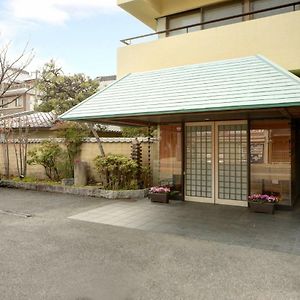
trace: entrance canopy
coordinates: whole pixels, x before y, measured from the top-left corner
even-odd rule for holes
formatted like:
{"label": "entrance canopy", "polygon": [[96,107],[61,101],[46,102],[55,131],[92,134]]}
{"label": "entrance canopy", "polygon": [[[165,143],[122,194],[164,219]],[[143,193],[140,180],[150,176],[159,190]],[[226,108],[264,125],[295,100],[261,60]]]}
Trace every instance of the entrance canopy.
{"label": "entrance canopy", "polygon": [[93,95],[81,103],[60,116],[62,120],[79,120],[138,125],[154,123],[161,123],[174,121],[199,120],[199,116],[203,116],[203,120],[211,119],[214,115],[222,113],[226,119],[234,119],[239,113],[239,119],[247,118],[254,112],[264,111],[270,113],[270,118],[278,114],[287,117],[299,116],[300,106],[300,79],[296,76],[261,56],[257,55],[248,57],[200,64],[189,65],[146,72],[129,74]]}

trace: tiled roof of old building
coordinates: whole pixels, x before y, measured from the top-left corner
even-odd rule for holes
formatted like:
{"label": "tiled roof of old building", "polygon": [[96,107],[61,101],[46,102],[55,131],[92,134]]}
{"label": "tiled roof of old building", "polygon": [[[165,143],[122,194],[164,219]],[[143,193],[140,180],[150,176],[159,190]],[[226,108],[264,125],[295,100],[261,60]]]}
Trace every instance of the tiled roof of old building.
{"label": "tiled roof of old building", "polygon": [[[0,117],[0,127],[8,127],[13,129],[18,128],[23,128],[27,127],[32,128],[52,128],[57,121],[57,115],[52,112],[45,112],[27,111],[25,112],[17,113]],[[100,130],[108,132],[120,132],[122,131],[119,126],[99,124],[94,124],[94,128],[97,130]]]}
{"label": "tiled roof of old building", "polygon": [[0,118],[0,127],[3,127],[8,126],[11,128],[23,128],[27,127],[32,128],[51,128],[54,123],[57,119],[56,115],[54,113],[50,112],[44,112],[26,111],[28,112],[17,113],[3,117]]}

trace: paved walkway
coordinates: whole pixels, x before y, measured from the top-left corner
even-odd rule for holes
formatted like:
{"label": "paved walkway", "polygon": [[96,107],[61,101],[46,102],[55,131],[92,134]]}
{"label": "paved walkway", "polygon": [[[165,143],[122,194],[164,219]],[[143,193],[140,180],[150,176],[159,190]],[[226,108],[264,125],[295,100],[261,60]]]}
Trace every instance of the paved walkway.
{"label": "paved walkway", "polygon": [[[300,255],[293,254],[300,230],[298,212],[279,212],[273,216],[248,213],[246,209],[231,207],[205,205],[194,203],[173,203],[169,205],[152,204],[147,201],[127,202],[60,194],[0,188],[0,218],[0,300],[7,300],[77,300],[81,299],[92,300],[104,299],[115,300],[195,300],[236,299],[240,300],[261,299],[300,299]],[[99,210],[101,206],[116,213],[116,208],[143,211],[153,214],[157,221],[165,221],[165,225],[146,230],[107,225],[93,222],[78,221],[67,217],[90,211]],[[254,246],[249,247],[235,244],[249,241],[251,237],[256,241]],[[279,245],[294,245],[291,249],[274,247],[275,243]],[[276,250],[257,249],[260,244],[268,247]],[[153,232],[165,229],[165,232]],[[32,217],[25,217],[28,213]]]}
{"label": "paved walkway", "polygon": [[140,200],[133,202],[117,201],[107,205],[71,216],[71,219],[137,229],[155,232],[159,232],[175,234],[200,239],[250,247],[289,253],[300,255],[300,210],[290,211],[277,211],[274,215],[251,213],[247,208],[228,206],[214,205],[199,203],[173,201],[169,204],[162,204],[152,203],[148,200]]}

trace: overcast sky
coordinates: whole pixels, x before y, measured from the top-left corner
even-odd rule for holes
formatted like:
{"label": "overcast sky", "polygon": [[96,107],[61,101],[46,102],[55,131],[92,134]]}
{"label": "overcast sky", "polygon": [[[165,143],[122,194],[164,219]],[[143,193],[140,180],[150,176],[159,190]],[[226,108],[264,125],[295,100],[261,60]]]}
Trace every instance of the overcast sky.
{"label": "overcast sky", "polygon": [[0,40],[2,44],[12,41],[12,52],[18,53],[29,40],[29,46],[35,50],[35,59],[30,69],[40,68],[47,61],[53,58],[61,65],[67,73],[82,72],[93,77],[101,75],[116,74],[116,50],[120,45],[119,39],[150,32],[150,29],[134,18],[116,6],[116,0],[0,0]]}

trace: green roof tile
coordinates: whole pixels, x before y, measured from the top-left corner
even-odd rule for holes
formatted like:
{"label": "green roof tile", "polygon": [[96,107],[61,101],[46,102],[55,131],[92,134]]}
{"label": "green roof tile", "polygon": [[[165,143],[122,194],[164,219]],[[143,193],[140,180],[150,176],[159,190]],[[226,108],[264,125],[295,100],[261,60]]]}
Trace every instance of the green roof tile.
{"label": "green roof tile", "polygon": [[129,74],[106,88],[98,92],[60,116],[62,120],[106,119],[120,117],[127,117],[149,115],[174,114],[179,113],[233,110],[296,106],[300,106],[300,79],[294,75],[261,56],[257,55],[243,58],[169,68],[152,71]]}

